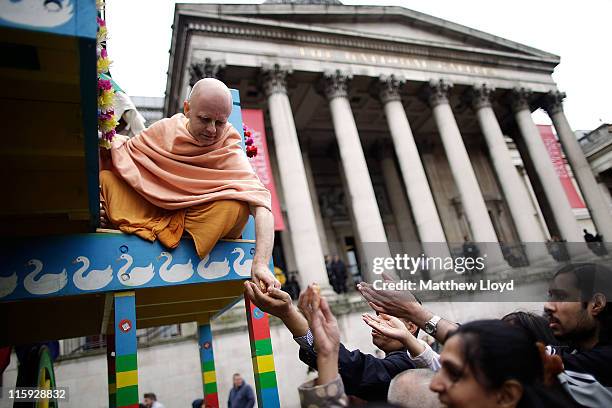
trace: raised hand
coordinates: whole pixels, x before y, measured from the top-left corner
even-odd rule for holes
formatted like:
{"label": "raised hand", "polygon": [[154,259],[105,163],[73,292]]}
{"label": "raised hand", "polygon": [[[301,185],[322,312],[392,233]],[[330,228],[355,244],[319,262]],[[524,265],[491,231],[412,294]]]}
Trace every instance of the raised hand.
{"label": "raised hand", "polygon": [[369,326],[375,330],[386,336],[400,341],[404,344],[407,337],[412,335],[406,326],[402,321],[395,317],[384,314],[377,316],[369,314],[363,314],[362,317],[363,321]]}
{"label": "raised hand", "polygon": [[317,380],[317,384],[325,384],[336,378],[338,374],[338,358],[340,339],[340,333],[336,318],[334,316],[325,298],[322,298],[313,285],[309,285],[307,289],[300,295],[299,302],[299,308],[307,319],[309,326],[314,338],[314,345],[317,352],[317,364],[319,372],[319,376]]}
{"label": "raised hand", "polygon": [[287,316],[288,316],[292,309],[292,301],[289,294],[277,288],[271,287],[265,294],[258,285],[250,281],[245,281],[245,294],[258,308],[267,313],[282,319]]}
{"label": "raised hand", "polygon": [[322,298],[312,285],[310,285],[300,296],[298,306],[300,310],[307,320],[312,333],[314,337],[314,342],[317,353],[330,354],[338,352],[340,340],[340,334],[336,318],[334,317],[326,300]]}
{"label": "raised hand", "polygon": [[361,294],[374,310],[378,312],[398,317],[406,318],[415,321],[415,316],[422,308],[412,293],[407,290],[402,291],[398,290],[389,290],[375,289],[371,283],[360,282],[357,287]]}
{"label": "raised hand", "polygon": [[294,337],[300,337],[306,335],[308,328],[308,323],[304,317],[300,313],[293,304],[290,295],[280,289],[273,287],[269,287],[267,292],[263,292],[258,285],[248,280],[245,284],[245,296],[249,298],[259,309],[282,320],[285,325]]}

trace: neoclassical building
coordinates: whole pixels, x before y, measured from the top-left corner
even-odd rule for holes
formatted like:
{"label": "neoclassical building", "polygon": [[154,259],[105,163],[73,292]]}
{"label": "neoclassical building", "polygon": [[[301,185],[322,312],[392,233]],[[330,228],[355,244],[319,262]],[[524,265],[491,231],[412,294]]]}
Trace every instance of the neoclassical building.
{"label": "neoclassical building", "polygon": [[[168,115],[179,112],[192,84],[202,77],[216,77],[240,91],[242,108],[264,109],[270,155],[287,228],[278,235],[286,269],[301,272],[303,283],[312,281],[327,282],[323,254],[339,253],[349,264],[364,262],[364,242],[420,242],[427,253],[426,243],[446,243],[451,253],[467,238],[472,241],[507,244],[541,242],[552,236],[571,242],[581,242],[584,238],[531,112],[542,107],[548,112],[598,233],[612,241],[612,219],[608,205],[563,111],[563,94],[550,76],[561,60],[555,55],[431,16],[400,7],[346,6],[337,1],[268,1],[260,5],[178,4],[175,13],[164,111]],[[508,146],[515,145],[520,155],[514,158]]]}

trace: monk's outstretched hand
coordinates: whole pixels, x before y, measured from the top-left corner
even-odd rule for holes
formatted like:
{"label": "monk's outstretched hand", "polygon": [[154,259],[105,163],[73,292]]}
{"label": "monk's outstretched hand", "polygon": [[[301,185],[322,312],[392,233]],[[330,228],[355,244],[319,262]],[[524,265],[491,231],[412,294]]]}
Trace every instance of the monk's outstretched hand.
{"label": "monk's outstretched hand", "polygon": [[270,270],[267,265],[259,264],[254,263],[252,267],[252,280],[265,294],[268,290],[268,288],[281,288],[280,282],[276,279],[274,275]]}

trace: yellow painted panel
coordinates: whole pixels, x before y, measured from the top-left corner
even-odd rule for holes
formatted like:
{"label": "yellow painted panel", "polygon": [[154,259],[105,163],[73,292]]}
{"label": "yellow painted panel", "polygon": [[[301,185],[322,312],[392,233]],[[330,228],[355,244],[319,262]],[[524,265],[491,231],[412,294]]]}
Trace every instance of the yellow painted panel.
{"label": "yellow painted panel", "polygon": [[216,371],[209,371],[207,372],[203,372],[203,377],[204,383],[212,383],[216,382]]}
{"label": "yellow painted panel", "polygon": [[129,371],[116,373],[116,388],[122,388],[138,384],[138,370],[133,370]]}
{"label": "yellow painted panel", "polygon": [[257,365],[259,373],[261,373],[270,372],[275,370],[274,363],[273,355],[267,355],[265,356],[258,356],[256,357],[257,361]]}

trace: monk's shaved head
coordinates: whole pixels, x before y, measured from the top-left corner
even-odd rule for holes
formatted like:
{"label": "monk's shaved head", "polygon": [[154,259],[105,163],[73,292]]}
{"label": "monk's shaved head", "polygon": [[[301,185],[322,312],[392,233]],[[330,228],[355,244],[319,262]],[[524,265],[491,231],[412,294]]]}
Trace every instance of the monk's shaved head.
{"label": "monk's shaved head", "polygon": [[232,98],[230,90],[224,83],[214,78],[204,78],[195,83],[187,99],[188,103],[197,98],[201,97],[212,98],[220,98],[225,99],[231,111]]}
{"label": "monk's shaved head", "polygon": [[187,99],[184,103],[184,113],[188,120],[188,130],[194,138],[204,145],[210,145],[215,143],[222,135],[229,116],[232,110],[232,97],[229,88],[222,82],[213,78],[204,78],[195,83]]}

